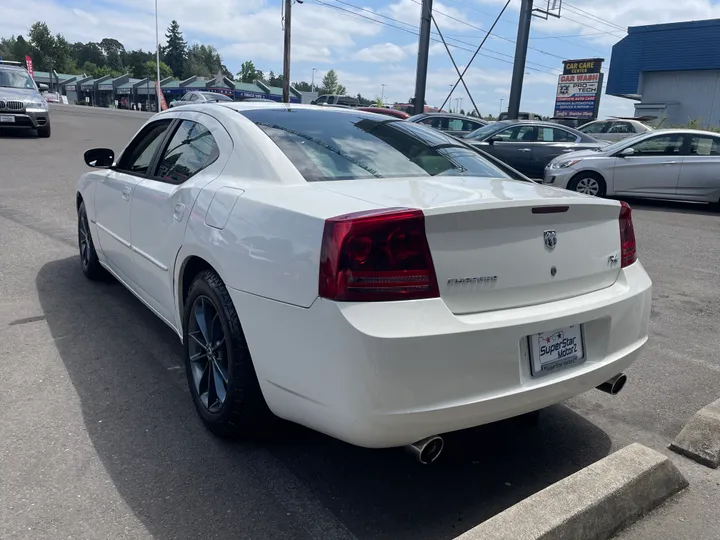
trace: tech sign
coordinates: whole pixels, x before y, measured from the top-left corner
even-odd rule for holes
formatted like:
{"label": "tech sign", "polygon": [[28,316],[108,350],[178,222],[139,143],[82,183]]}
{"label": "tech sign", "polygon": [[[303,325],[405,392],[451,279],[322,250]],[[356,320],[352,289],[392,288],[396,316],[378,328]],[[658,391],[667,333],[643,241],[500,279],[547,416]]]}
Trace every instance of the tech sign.
{"label": "tech sign", "polygon": [[558,81],[554,116],[560,118],[593,119],[597,117],[602,89],[603,75],[601,71],[603,59],[591,59],[587,60],[572,60],[564,61],[563,74],[559,76]]}

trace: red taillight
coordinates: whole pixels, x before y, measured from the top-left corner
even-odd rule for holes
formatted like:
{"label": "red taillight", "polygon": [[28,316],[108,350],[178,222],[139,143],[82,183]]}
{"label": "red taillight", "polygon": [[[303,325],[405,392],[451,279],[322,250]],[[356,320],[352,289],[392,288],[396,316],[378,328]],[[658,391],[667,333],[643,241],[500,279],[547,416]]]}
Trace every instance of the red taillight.
{"label": "red taillight", "polygon": [[394,208],[381,210],[355,213],[326,219],[320,257],[319,296],[338,301],[382,301],[430,298],[439,296],[438,286],[426,236],[424,215],[420,210]]}
{"label": "red taillight", "polygon": [[626,267],[636,262],[637,258],[636,243],[632,218],[632,211],[630,206],[626,202],[621,202],[621,208],[619,217],[619,221],[621,248],[621,267]]}

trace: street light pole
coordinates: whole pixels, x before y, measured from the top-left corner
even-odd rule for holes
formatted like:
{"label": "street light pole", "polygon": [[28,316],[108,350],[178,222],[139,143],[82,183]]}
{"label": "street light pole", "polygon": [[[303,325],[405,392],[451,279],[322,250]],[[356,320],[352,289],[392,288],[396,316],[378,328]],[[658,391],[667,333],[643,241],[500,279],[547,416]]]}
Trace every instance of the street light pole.
{"label": "street light pole", "polygon": [[386,85],[387,84],[381,84],[381,98],[380,102],[384,104],[384,89]]}
{"label": "street light pole", "polygon": [[313,67],[312,69],[311,84],[311,92],[315,92],[314,77],[315,72],[319,70],[318,69]]}
{"label": "street light pole", "polygon": [[156,72],[157,78],[156,89],[157,112],[160,112],[161,108],[160,87],[160,54],[159,39],[158,16],[158,0],[155,0],[155,9],[156,51]]}
{"label": "street light pole", "polygon": [[499,114],[498,119],[501,113],[502,115],[502,113],[504,98],[500,98],[500,105]]}

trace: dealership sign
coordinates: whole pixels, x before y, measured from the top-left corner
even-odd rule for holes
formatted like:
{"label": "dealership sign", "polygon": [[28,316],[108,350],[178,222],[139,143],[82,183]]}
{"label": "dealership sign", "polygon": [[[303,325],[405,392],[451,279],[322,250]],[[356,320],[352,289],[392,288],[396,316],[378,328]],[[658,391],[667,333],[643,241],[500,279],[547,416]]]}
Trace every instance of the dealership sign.
{"label": "dealership sign", "polygon": [[589,59],[585,60],[569,60],[564,62],[563,74],[559,76],[558,81],[554,116],[560,118],[594,119],[597,115],[602,89],[603,75],[601,71],[603,59]]}

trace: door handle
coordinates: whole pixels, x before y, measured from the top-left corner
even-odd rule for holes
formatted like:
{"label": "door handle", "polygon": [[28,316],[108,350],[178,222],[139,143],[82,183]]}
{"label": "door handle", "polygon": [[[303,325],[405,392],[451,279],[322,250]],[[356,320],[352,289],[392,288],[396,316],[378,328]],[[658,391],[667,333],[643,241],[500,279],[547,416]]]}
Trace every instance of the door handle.
{"label": "door handle", "polygon": [[667,161],[662,163],[665,165],[671,165],[676,164],[679,162],[675,161]]}
{"label": "door handle", "polygon": [[173,217],[176,221],[182,221],[184,215],[185,205],[181,203],[179,203],[174,206]]}
{"label": "door handle", "polygon": [[531,152],[531,149],[529,148],[520,148],[522,149],[518,149],[518,151],[523,152]]}
{"label": "door handle", "polygon": [[125,186],[122,193],[122,197],[125,201],[129,201],[131,196],[132,188],[129,186]]}

